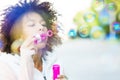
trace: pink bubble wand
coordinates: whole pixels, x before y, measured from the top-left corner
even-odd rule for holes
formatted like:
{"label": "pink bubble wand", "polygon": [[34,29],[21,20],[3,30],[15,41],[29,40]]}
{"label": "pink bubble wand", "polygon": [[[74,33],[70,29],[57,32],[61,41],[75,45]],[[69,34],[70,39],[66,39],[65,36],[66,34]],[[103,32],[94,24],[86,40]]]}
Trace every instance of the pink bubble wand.
{"label": "pink bubble wand", "polygon": [[48,30],[47,33],[37,34],[34,36],[35,40],[34,39],[34,44],[37,44],[41,42],[46,40],[48,36],[49,37],[52,37],[53,35],[53,34],[52,30]]}
{"label": "pink bubble wand", "polygon": [[60,76],[60,65],[56,64],[54,64],[53,67],[53,80],[56,80],[58,76],[59,74]]}

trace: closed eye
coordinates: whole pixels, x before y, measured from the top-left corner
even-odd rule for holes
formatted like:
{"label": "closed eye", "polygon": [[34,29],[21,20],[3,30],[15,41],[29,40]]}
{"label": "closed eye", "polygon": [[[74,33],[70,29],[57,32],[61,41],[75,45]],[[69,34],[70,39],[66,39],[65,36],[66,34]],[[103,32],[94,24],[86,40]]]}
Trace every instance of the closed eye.
{"label": "closed eye", "polygon": [[44,20],[40,20],[39,22],[43,27],[47,27],[47,25],[45,21]]}
{"label": "closed eye", "polygon": [[34,24],[30,24],[27,26],[33,27],[36,25]]}
{"label": "closed eye", "polygon": [[45,24],[40,24],[44,27],[47,27],[47,25]]}

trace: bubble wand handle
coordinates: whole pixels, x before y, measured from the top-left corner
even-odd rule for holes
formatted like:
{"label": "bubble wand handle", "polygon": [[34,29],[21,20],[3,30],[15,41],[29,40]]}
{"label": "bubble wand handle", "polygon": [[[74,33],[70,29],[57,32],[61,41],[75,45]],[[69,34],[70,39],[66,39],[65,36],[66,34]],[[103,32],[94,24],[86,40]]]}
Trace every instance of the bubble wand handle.
{"label": "bubble wand handle", "polygon": [[53,80],[56,80],[58,76],[59,74],[60,76],[60,65],[56,64],[54,64],[53,67]]}

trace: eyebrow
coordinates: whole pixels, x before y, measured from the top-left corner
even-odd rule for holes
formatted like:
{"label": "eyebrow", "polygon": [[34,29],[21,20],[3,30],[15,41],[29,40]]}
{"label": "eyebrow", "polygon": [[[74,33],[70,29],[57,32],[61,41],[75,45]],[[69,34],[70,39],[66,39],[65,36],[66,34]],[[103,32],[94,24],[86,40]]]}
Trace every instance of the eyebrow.
{"label": "eyebrow", "polygon": [[[30,17],[27,13],[26,17],[28,20],[27,21],[35,22],[35,19]],[[43,22],[46,24],[47,24],[45,20],[42,18],[40,18],[39,21],[40,23]]]}
{"label": "eyebrow", "polygon": [[28,19],[28,21],[34,22],[34,20],[32,19]]}
{"label": "eyebrow", "polygon": [[[28,16],[27,15],[28,20],[34,22],[36,20],[32,18],[31,18]],[[40,19],[39,22],[45,22],[45,20],[44,19]]]}

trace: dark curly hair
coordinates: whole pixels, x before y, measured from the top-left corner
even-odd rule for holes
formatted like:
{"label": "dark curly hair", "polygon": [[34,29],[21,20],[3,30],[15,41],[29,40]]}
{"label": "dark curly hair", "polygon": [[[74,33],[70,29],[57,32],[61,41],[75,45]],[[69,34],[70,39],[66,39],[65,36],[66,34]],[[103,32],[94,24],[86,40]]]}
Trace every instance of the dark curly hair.
{"label": "dark curly hair", "polygon": [[41,4],[39,0],[30,0],[28,3],[26,0],[22,1],[24,2],[20,1],[14,6],[8,7],[9,8],[5,9],[3,15],[2,13],[3,18],[1,26],[2,26],[1,33],[2,34],[4,38],[3,40],[7,40],[3,42],[5,42],[3,49],[4,52],[11,53],[11,52],[10,48],[13,41],[11,39],[10,33],[11,29],[17,20],[24,14],[30,11],[36,12],[37,13],[41,15],[44,19],[47,24],[47,28],[52,30],[53,32],[53,36],[48,38],[48,40],[45,50],[43,50],[46,55],[47,53],[47,51],[52,52],[53,50],[53,46],[55,46],[59,44],[61,44],[61,39],[58,35],[57,26],[55,24],[56,20],[57,22],[57,18],[56,14],[57,14],[55,10],[53,10],[51,3],[47,2],[42,2]]}

